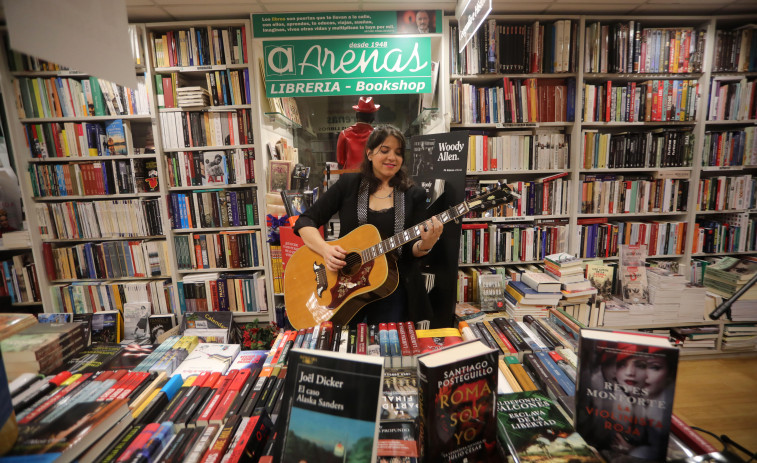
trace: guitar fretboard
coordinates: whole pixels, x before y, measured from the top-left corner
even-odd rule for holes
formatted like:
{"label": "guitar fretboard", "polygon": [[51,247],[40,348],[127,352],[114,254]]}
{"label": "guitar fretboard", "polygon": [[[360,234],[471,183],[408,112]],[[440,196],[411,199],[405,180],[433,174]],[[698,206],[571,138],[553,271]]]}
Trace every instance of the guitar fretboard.
{"label": "guitar fretboard", "polygon": [[[362,261],[365,262],[372,260],[420,237],[422,224],[418,224],[378,243],[360,252]],[[443,225],[467,213],[470,209],[467,203],[463,202],[435,216]]]}

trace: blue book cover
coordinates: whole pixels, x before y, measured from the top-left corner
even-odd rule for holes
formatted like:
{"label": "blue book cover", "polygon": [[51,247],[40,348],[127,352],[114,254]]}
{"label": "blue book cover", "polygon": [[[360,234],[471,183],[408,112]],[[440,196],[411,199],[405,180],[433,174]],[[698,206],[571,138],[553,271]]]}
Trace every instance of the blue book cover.
{"label": "blue book cover", "polygon": [[229,200],[231,204],[232,226],[240,226],[239,216],[239,212],[237,204],[237,193],[234,191],[229,191]]}
{"label": "blue book cover", "polygon": [[123,122],[120,118],[106,123],[106,129],[105,127],[106,137],[107,155],[115,156],[116,155],[127,155],[126,138]]}
{"label": "blue book cover", "polygon": [[508,285],[512,286],[516,291],[526,297],[533,295],[541,297],[547,295],[562,295],[558,292],[538,292],[530,287],[526,284],[520,281],[509,281]]}
{"label": "blue book cover", "polygon": [[542,363],[550,374],[555,378],[560,386],[567,395],[571,396],[575,396],[575,384],[559,366],[554,361],[548,354],[546,351],[534,351],[534,353]]}

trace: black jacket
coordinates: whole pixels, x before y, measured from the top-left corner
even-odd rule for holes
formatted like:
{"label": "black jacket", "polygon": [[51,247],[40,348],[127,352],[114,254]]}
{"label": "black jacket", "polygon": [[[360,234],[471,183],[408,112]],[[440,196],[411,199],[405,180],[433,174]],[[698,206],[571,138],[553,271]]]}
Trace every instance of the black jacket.
{"label": "black jacket", "polygon": [[[357,211],[358,192],[361,180],[361,174],[342,174],[337,182],[326,191],[318,201],[299,217],[294,227],[294,231],[299,235],[299,231],[302,227],[311,226],[317,228],[326,224],[334,214],[339,213],[340,223],[340,237],[344,236],[359,226]],[[408,297],[407,306],[409,316],[412,322],[431,319],[432,313],[424,282],[420,272],[420,259],[413,256],[412,251],[413,241],[403,246],[402,255],[398,262],[398,267],[400,278],[406,289]],[[405,229],[417,224],[428,218],[426,210],[426,192],[418,186],[413,186],[405,192]]]}

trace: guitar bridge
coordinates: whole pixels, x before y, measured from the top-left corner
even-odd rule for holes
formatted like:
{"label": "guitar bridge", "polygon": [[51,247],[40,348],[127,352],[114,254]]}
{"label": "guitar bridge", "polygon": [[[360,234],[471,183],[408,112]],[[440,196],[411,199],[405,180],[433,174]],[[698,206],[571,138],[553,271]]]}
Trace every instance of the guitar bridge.
{"label": "guitar bridge", "polygon": [[318,297],[321,298],[323,291],[328,287],[327,277],[325,267],[323,264],[318,265],[315,261],[313,264],[313,270],[315,275],[317,287],[316,289]]}

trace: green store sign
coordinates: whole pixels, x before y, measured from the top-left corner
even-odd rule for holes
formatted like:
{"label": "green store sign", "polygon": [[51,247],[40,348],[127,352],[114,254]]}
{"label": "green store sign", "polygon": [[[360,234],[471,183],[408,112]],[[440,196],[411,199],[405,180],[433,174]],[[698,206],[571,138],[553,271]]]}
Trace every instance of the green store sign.
{"label": "green store sign", "polygon": [[383,37],[377,38],[324,39],[320,40],[285,40],[263,41],[265,66],[266,94],[268,98],[343,95],[354,95],[427,93],[431,91],[431,41],[429,37]]}

